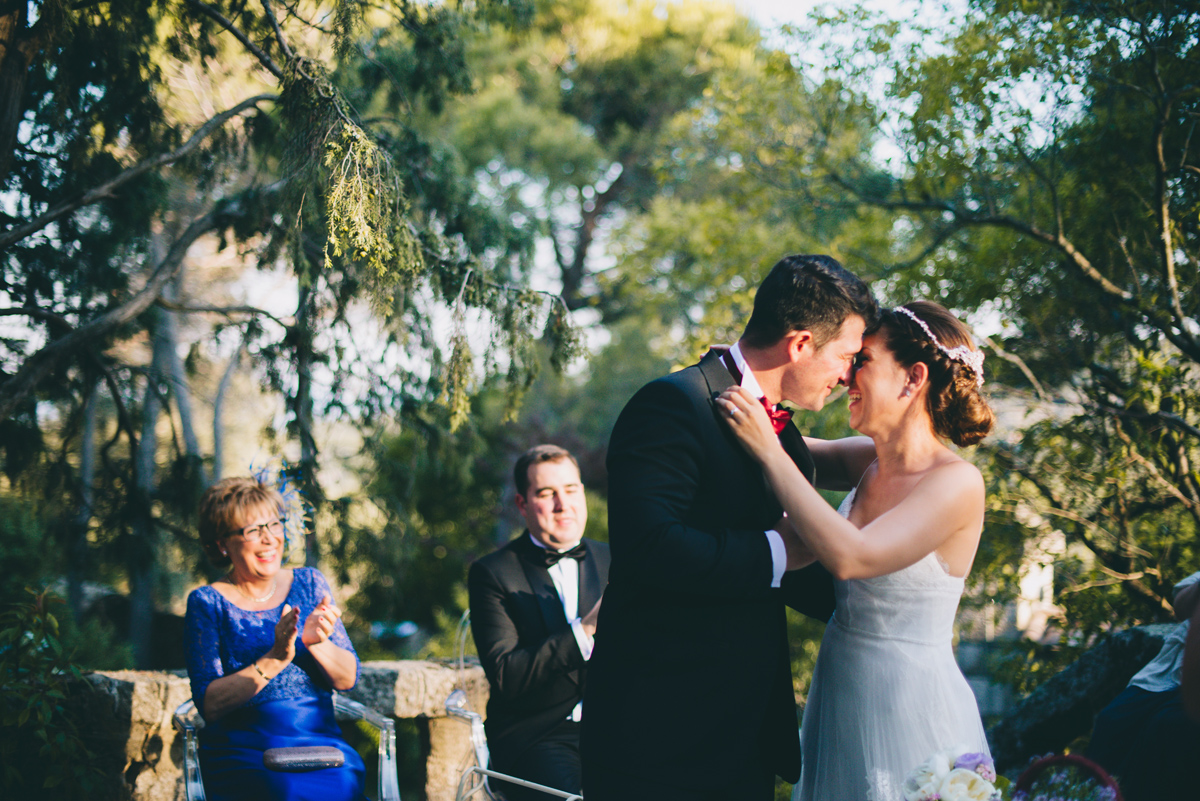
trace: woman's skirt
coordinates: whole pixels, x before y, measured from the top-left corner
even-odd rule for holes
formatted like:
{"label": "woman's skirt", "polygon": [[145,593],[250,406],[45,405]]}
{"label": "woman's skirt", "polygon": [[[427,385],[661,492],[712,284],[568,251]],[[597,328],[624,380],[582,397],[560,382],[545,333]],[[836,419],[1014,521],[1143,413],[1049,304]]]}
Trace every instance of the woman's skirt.
{"label": "woman's skirt", "polygon": [[[278,700],[241,708],[206,726],[199,733],[199,756],[206,795],[212,801],[360,801],[363,797],[365,770],[362,759],[344,740],[334,717],[332,697],[326,696]],[[263,766],[263,754],[267,749],[299,746],[334,746],[346,756],[343,766],[296,773],[271,771]]]}

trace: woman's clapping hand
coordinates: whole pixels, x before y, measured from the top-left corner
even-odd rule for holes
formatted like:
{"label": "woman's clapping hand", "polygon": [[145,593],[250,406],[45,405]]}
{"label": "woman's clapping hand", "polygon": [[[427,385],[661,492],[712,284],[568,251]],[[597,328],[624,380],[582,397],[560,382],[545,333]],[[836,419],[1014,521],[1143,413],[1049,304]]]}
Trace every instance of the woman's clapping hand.
{"label": "woman's clapping hand", "polygon": [[333,632],[335,625],[342,612],[332,601],[330,595],[326,594],[318,605],[308,617],[305,622],[301,640],[307,647],[326,641]]}
{"label": "woman's clapping hand", "polygon": [[295,641],[298,631],[299,608],[293,608],[290,604],[285,604],[280,619],[275,627],[275,644],[266,656],[286,662],[291,662],[295,655]]}

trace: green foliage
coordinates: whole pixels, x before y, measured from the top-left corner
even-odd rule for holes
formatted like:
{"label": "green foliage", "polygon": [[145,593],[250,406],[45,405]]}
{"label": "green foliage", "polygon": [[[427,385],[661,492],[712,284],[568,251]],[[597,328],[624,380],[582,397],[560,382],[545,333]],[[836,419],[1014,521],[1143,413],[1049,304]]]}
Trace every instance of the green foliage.
{"label": "green foliage", "polygon": [[[405,204],[395,169],[383,152],[359,127],[343,124],[338,135],[330,137],[326,144],[325,166],[331,173],[326,212],[331,224],[326,243],[326,260],[351,253],[364,263],[376,282],[383,288],[403,285],[421,271],[422,263],[416,240],[402,215]],[[393,297],[380,298],[381,303],[389,306]]]}
{"label": "green foliage", "polygon": [[490,426],[475,422],[449,434],[444,408],[433,406],[413,415],[405,431],[383,438],[373,450],[374,464],[371,481],[364,487],[373,509],[350,505],[341,506],[340,538],[332,551],[343,580],[352,580],[361,588],[347,603],[347,610],[358,622],[412,620],[432,631],[454,623],[465,606],[465,575],[470,562],[494,548],[498,507],[510,467],[492,456],[502,434],[494,417]]}
{"label": "green foliage", "polygon": [[71,799],[85,797],[99,785],[99,773],[92,764],[92,757],[67,706],[71,680],[80,680],[80,670],[69,660],[60,641],[58,620],[49,610],[48,605],[57,600],[45,592],[39,594],[29,590],[32,600],[8,608],[0,617],[0,743],[1,785],[7,797],[31,797]]}
{"label": "green foliage", "polygon": [[866,157],[874,143],[874,117],[862,102],[845,102],[842,86],[813,84],[780,53],[759,48],[730,67],[715,73],[696,101],[670,122],[653,157],[654,175],[664,190],[622,224],[613,247],[624,269],[619,275],[603,278],[603,285],[626,292],[641,314],[655,314],[683,329],[675,354],[681,364],[708,344],[736,341],[749,314],[757,284],[775,262],[787,253],[828,253],[862,272],[862,262],[882,260],[891,248],[890,222],[877,211],[828,202],[804,186],[828,164]]}
{"label": "green foliage", "polygon": [[[1053,650],[1018,645],[1025,689],[1113,627],[1169,618],[1169,587],[1200,564],[1194,545],[1200,517],[1200,397],[1197,392],[1200,255],[1200,185],[1189,147],[1197,104],[1197,11],[1193,3],[1030,3],[1001,1],[974,4],[931,25],[891,21],[859,8],[832,12],[810,29],[794,32],[797,72],[822,75],[811,94],[825,101],[802,139],[763,139],[749,170],[772,186],[784,186],[815,208],[888,220],[882,248],[856,250],[859,272],[877,273],[876,290],[888,298],[928,297],[961,311],[993,333],[987,380],[1004,425],[998,437],[978,447],[973,456],[989,480],[989,511],[973,579],[981,600],[1014,598],[1022,559],[1053,559],[1062,644]],[[788,102],[769,93],[756,113],[788,119]],[[1061,553],[1038,553],[1043,538],[1056,530],[1066,539]],[[889,151],[862,147],[872,130],[890,133]],[[767,81],[786,88],[794,75],[782,68]]]}
{"label": "green foliage", "polygon": [[[204,570],[191,530],[196,499],[212,475],[212,462],[187,408],[205,408],[206,379],[229,360],[229,343],[238,343],[258,382],[285,401],[287,433],[298,443],[300,480],[319,511],[323,501],[315,427],[321,418],[346,418],[369,430],[442,396],[453,412],[438,422],[458,426],[479,380],[507,379],[514,406],[542,364],[533,342],[544,336],[559,370],[578,354],[577,334],[561,308],[527,287],[533,236],[485,199],[460,154],[421,129],[422,116],[473,88],[465,41],[494,27],[529,24],[534,6],[526,0],[489,0],[479,3],[401,2],[370,9],[348,0],[294,4],[107,0],[78,6],[47,2],[0,11],[29,65],[0,91],[6,105],[0,117],[0,184],[11,200],[0,213],[0,235],[25,231],[0,249],[4,316],[19,321],[0,340],[0,446],[15,494],[46,499],[54,514],[44,523],[62,547],[57,569],[72,580],[128,581],[142,610],[176,589],[158,577]],[[176,310],[179,304],[223,309],[239,276],[226,273],[256,268],[287,271],[295,314],[280,313],[277,298],[257,298],[219,318]],[[447,310],[478,339],[448,341],[438,328]],[[91,393],[97,392],[95,454],[82,445]],[[203,257],[191,244],[203,236],[220,245],[220,258]],[[91,520],[73,519],[89,491]],[[359,337],[365,315],[378,336]],[[176,309],[146,308],[155,299]],[[70,338],[81,327],[95,335]]]}
{"label": "green foliage", "polygon": [[5,567],[0,576],[0,607],[15,603],[25,598],[25,588],[29,583],[42,584],[50,580],[57,565],[55,549],[32,505],[4,494],[0,499],[0,561]]}

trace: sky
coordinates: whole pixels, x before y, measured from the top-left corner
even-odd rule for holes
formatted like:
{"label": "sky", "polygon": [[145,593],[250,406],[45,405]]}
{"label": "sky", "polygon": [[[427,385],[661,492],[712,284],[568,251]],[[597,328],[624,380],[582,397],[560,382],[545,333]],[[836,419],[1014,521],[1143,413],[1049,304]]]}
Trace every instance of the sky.
{"label": "sky", "polygon": [[734,0],[735,6],[754,19],[764,28],[773,28],[784,23],[801,21],[814,6],[818,5],[818,0]]}

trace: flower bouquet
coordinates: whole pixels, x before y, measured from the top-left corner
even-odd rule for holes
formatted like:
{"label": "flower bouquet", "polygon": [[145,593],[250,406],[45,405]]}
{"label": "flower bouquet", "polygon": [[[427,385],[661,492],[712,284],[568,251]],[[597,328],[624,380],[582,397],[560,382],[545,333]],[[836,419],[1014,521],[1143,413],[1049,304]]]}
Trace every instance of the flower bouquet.
{"label": "flower bouquet", "polygon": [[1002,777],[997,777],[992,760],[982,753],[970,752],[964,749],[952,748],[938,751],[909,774],[903,784],[904,801],[999,801],[1003,798],[1002,790],[1009,783]]}
{"label": "flower bouquet", "polygon": [[997,775],[992,760],[984,755],[960,749],[946,749],[936,753],[912,771],[903,784],[904,801],[1123,801],[1115,781],[1098,765],[1076,754],[1050,755],[1034,759],[1013,785],[1005,778]]}

